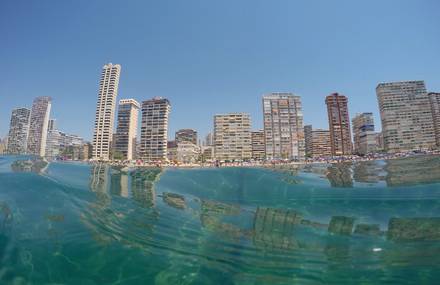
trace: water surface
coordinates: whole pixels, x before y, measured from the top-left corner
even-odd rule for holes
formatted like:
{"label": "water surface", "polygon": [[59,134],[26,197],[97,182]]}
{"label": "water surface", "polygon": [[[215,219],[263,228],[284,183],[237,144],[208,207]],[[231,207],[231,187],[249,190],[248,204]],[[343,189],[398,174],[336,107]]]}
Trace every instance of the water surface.
{"label": "water surface", "polygon": [[305,167],[193,169],[138,169],[127,173],[105,165],[92,166],[79,163],[52,163],[47,166],[38,162],[33,168],[22,162],[27,157],[0,157],[0,284],[381,284],[438,284],[440,276],[440,158],[428,157],[334,165],[318,165]]}

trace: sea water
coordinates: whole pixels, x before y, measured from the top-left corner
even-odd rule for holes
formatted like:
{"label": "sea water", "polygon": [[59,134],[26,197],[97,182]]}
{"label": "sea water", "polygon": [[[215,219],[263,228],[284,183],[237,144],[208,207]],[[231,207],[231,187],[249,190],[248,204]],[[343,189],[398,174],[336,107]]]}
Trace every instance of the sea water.
{"label": "sea water", "polygon": [[46,166],[28,157],[0,156],[0,284],[440,284],[440,157],[420,157],[383,161],[266,168],[167,169],[151,168],[125,170],[103,164],[97,165],[53,162]]}

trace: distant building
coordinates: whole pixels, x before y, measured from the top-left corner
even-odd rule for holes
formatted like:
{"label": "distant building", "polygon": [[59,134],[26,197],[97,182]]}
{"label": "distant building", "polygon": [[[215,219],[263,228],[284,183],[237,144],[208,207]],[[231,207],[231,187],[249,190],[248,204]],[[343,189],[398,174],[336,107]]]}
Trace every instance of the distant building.
{"label": "distant building", "polygon": [[175,140],[177,144],[184,142],[189,142],[195,145],[197,145],[197,131],[196,131],[192,129],[179,129],[175,134]]}
{"label": "distant building", "polygon": [[426,89],[424,81],[406,81],[404,82],[382,83],[377,86],[376,90],[379,106],[382,124],[382,130],[384,142],[384,150],[391,153],[433,148],[435,145],[435,139],[433,119],[430,102]]}
{"label": "distant building", "polygon": [[167,144],[167,159],[171,162],[177,162],[177,144],[174,140],[172,141],[168,141]]}
{"label": "distant building", "polygon": [[431,109],[433,118],[434,128],[437,146],[440,146],[440,93],[430,93],[428,94],[430,101]]}
{"label": "distant building", "polygon": [[52,159],[54,159],[60,156],[62,149],[62,143],[63,145],[62,138],[62,132],[61,132],[57,130],[53,129],[48,131],[47,138],[45,157]]}
{"label": "distant building", "polygon": [[263,96],[263,110],[264,122],[265,144],[265,154],[267,159],[297,159],[302,160],[305,156],[305,145],[303,123],[303,118],[301,98],[290,93],[273,93]]}
{"label": "distant building", "polygon": [[93,159],[104,160],[110,160],[110,155],[112,143],[115,111],[121,67],[120,65],[110,63],[103,66],[100,82],[100,85],[96,110],[95,124],[93,140]]}
{"label": "distant building", "polygon": [[61,157],[78,160],[84,144],[83,138],[76,135],[68,134],[55,129],[48,132],[45,157],[52,159],[56,159],[57,157]]}
{"label": "distant building", "polygon": [[250,159],[252,154],[251,145],[250,117],[249,114],[241,113],[232,113],[228,114],[214,115],[214,155],[217,160],[245,160]]}
{"label": "distant building", "polygon": [[334,93],[326,97],[326,101],[330,134],[331,143],[332,155],[336,156],[341,155],[348,155],[352,154],[352,148],[351,135],[349,115],[348,108],[348,101],[347,97],[338,93]]}
{"label": "distant building", "polygon": [[22,154],[26,153],[27,149],[27,143],[29,128],[30,115],[31,111],[26,108],[17,108],[12,111],[8,139],[7,149],[7,153],[12,154]]}
{"label": "distant building", "polygon": [[214,150],[212,146],[203,146],[201,149],[201,161],[204,162],[210,160],[212,160],[214,156],[213,154]]}
{"label": "distant building", "polygon": [[212,133],[208,133],[205,138],[204,145],[205,146],[213,146],[213,137]]}
{"label": "distant building", "polygon": [[48,131],[55,130],[56,128],[56,119],[49,119],[48,126]]}
{"label": "distant building", "polygon": [[138,117],[140,105],[136,100],[132,99],[123,99],[119,101],[119,106],[117,120],[117,128],[115,136],[115,141],[114,145],[116,151],[121,153],[124,159],[131,160],[136,157],[136,141],[137,137]]}
{"label": "distant building", "polygon": [[251,134],[252,157],[252,158],[260,160],[265,158],[265,147],[264,134],[264,130],[261,130],[257,131],[252,131]]}
{"label": "distant building", "polygon": [[92,144],[88,142],[84,144],[82,150],[82,154],[81,159],[84,160],[88,160],[92,158]]}
{"label": "distant building", "polygon": [[311,136],[310,157],[316,158],[317,157],[327,157],[332,155],[330,134],[329,130],[319,129],[315,129],[311,131]]}
{"label": "distant building", "polygon": [[378,134],[377,132],[375,137],[376,145],[376,151],[378,152],[382,152],[384,149],[384,145],[382,132],[378,132]]}
{"label": "distant building", "polygon": [[200,156],[200,147],[192,143],[187,141],[184,141],[177,144],[176,159],[179,163],[183,163],[187,164],[192,163],[196,163],[198,160]]}
{"label": "distant building", "polygon": [[354,153],[364,155],[369,153],[373,153],[377,151],[376,134],[374,126],[374,119],[372,113],[362,113],[357,115],[352,119],[352,123],[354,142]]}
{"label": "distant building", "polygon": [[150,161],[167,161],[167,147],[168,125],[169,114],[171,108],[170,103],[166,98],[156,97],[152,99],[142,102],[142,119],[140,145],[140,156],[143,160]]}
{"label": "distant building", "polygon": [[45,155],[48,126],[51,107],[51,97],[44,96],[42,97],[37,97],[33,102],[30,118],[29,129],[27,144],[27,153],[44,157]]}
{"label": "distant building", "polygon": [[8,154],[7,153],[7,148],[8,142],[7,144],[7,139],[0,139],[0,155]]}
{"label": "distant building", "polygon": [[304,127],[305,145],[305,155],[308,157],[312,157],[312,125],[305,125]]}

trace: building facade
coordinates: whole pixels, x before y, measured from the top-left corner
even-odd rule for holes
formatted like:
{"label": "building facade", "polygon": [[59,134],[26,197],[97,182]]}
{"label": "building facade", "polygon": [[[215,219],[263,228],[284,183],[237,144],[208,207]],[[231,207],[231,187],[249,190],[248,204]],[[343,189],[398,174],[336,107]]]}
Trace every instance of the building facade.
{"label": "building facade", "polygon": [[196,131],[192,129],[179,129],[175,134],[175,140],[177,144],[184,142],[189,142],[195,145],[197,145],[197,131]]}
{"label": "building facade", "polygon": [[348,107],[348,101],[347,97],[338,93],[334,93],[326,97],[326,101],[330,134],[332,154],[333,156],[344,155],[348,155],[352,154],[352,148],[351,133],[349,116]]}
{"label": "building facade", "polygon": [[116,129],[114,148],[115,146],[115,152],[118,152],[122,154],[123,159],[130,160],[136,158],[136,143],[137,137],[138,117],[140,105],[136,100],[132,99],[123,99],[119,101],[119,106],[117,120],[117,131]]}
{"label": "building facade", "polygon": [[434,130],[436,139],[436,143],[437,147],[440,147],[440,93],[429,93],[428,95],[430,100],[431,110],[433,118]]}
{"label": "building facade", "polygon": [[290,93],[272,93],[267,95],[263,96],[264,135],[265,137],[265,154],[267,159],[295,159],[302,160],[305,156],[305,144],[303,124],[303,115],[302,111],[301,98]]}
{"label": "building facade", "polygon": [[375,131],[373,114],[368,112],[369,113],[362,113],[358,114],[352,119],[352,123],[354,143],[354,153],[358,154],[363,155],[376,152],[377,148],[376,135],[377,135]]}
{"label": "building facade", "polygon": [[110,160],[110,155],[112,143],[114,122],[116,102],[118,92],[118,88],[121,69],[121,65],[109,63],[103,66],[100,82],[96,111],[93,141],[93,159],[106,160]]}
{"label": "building facade", "polygon": [[30,116],[31,110],[24,108],[18,108],[13,110],[11,116],[9,132],[8,136],[7,153],[12,154],[25,154],[27,150],[27,143],[29,128]]}
{"label": "building facade", "polygon": [[167,147],[168,125],[169,116],[171,107],[170,103],[166,98],[156,97],[154,99],[148,100],[142,102],[142,120],[141,127],[140,150],[140,156],[142,159],[150,162],[155,161],[167,161]]}
{"label": "building facade", "polygon": [[312,157],[312,125],[305,125],[304,127],[305,145],[305,153],[306,157]]}
{"label": "building facade", "polygon": [[265,159],[265,147],[264,134],[264,130],[259,130],[257,131],[252,131],[251,134],[252,158],[254,159],[259,160]]}
{"label": "building facade", "polygon": [[330,132],[329,130],[319,129],[313,129],[311,135],[311,149],[310,156],[314,158],[321,157],[328,157],[332,155]]}
{"label": "building facade", "polygon": [[402,152],[415,150],[428,149],[435,147],[435,139],[433,119],[430,102],[426,89],[424,81],[406,81],[402,82],[382,83],[377,86],[376,90],[379,106],[382,124],[382,131],[384,143],[384,151],[391,153]]}
{"label": "building facade", "polygon": [[250,115],[243,113],[232,113],[230,114],[220,114],[214,116],[214,155],[216,159],[225,161],[240,160],[247,160],[251,158],[252,154],[251,144]]}
{"label": "building facade", "polygon": [[51,97],[45,96],[41,97],[34,98],[30,117],[29,130],[27,144],[27,153],[43,157],[45,156],[47,135],[49,119],[51,107]]}

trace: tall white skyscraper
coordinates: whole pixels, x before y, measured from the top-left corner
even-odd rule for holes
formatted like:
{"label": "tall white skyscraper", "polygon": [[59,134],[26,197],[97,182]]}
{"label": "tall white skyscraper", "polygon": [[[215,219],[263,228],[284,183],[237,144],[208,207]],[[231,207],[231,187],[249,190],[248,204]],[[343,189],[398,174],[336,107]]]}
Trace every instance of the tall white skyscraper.
{"label": "tall white skyscraper", "polygon": [[32,109],[31,111],[29,131],[27,145],[27,153],[37,155],[44,157],[45,155],[48,126],[49,119],[51,107],[51,97],[45,96],[41,97],[34,98]]}
{"label": "tall white skyscraper", "polygon": [[263,96],[264,133],[265,137],[266,150],[265,151],[267,159],[304,159],[305,155],[305,144],[303,122],[303,115],[302,111],[301,98],[290,93],[274,93]]}
{"label": "tall white skyscraper", "polygon": [[92,159],[109,160],[113,134],[115,111],[121,67],[120,65],[110,63],[103,66],[100,83],[96,113],[93,141],[93,150]]}
{"label": "tall white skyscraper", "polygon": [[155,98],[148,100],[142,102],[142,119],[141,128],[140,151],[140,157],[145,160],[150,162],[157,161],[167,161],[167,146],[168,126],[168,122],[171,105],[167,99],[159,97],[155,97]]}
{"label": "tall white skyscraper", "polygon": [[9,133],[8,138],[7,152],[10,154],[22,154],[26,153],[27,149],[27,141],[29,129],[30,110],[26,108],[17,108],[12,111]]}
{"label": "tall white skyscraper", "polygon": [[430,149],[434,147],[436,143],[430,101],[426,89],[424,81],[406,81],[402,82],[382,83],[377,86],[376,90],[379,106],[382,124],[382,129],[385,151],[393,153],[400,152],[423,149]]}
{"label": "tall white skyscraper", "polygon": [[124,159],[131,160],[135,157],[136,147],[137,130],[138,122],[138,117],[140,105],[136,100],[132,99],[123,99],[119,101],[119,105],[117,121],[118,122],[115,137],[115,150],[122,154]]}

